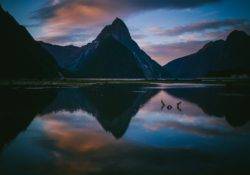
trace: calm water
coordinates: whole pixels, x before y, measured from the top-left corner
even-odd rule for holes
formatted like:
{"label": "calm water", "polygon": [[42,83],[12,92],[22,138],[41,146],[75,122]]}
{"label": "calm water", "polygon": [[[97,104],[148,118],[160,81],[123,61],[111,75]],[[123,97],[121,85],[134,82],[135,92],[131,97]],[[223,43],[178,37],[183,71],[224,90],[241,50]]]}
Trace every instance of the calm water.
{"label": "calm water", "polygon": [[250,115],[249,111],[250,105],[250,89],[226,88],[222,86],[212,86],[185,84],[131,85],[119,85],[93,85],[83,88],[33,89],[1,89],[0,124],[0,174],[27,175],[47,175],[118,174],[148,174],[152,175],[181,174],[250,174]]}

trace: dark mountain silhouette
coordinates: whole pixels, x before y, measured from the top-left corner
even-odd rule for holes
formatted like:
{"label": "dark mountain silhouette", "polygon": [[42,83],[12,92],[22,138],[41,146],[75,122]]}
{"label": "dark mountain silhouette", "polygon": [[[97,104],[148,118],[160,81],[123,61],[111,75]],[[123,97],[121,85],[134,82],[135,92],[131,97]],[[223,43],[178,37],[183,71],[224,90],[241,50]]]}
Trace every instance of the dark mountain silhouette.
{"label": "dark mountain silhouette", "polygon": [[53,57],[46,50],[40,46],[40,44],[36,42],[25,28],[17,23],[17,22],[9,13],[4,11],[0,5],[0,29],[1,47],[1,51],[0,78],[3,79],[33,78],[55,78],[59,77],[58,69]]}
{"label": "dark mountain silhouette", "polygon": [[136,115],[138,111],[150,98],[158,92],[158,90],[144,90],[141,86],[137,85],[104,85],[100,86],[94,86],[78,89],[66,89],[59,91],[57,97],[43,112],[44,114],[54,112],[62,111],[64,110],[72,112],[80,109],[89,113],[93,115],[107,132],[111,132],[117,139],[123,136],[127,129],[129,125],[131,118]]}
{"label": "dark mountain silhouette", "polygon": [[250,37],[245,32],[236,30],[231,32],[225,41],[221,40],[210,42],[207,44],[200,50],[196,53],[175,60],[171,62],[164,66],[164,70],[169,72],[173,77],[182,78],[193,78],[211,76],[230,76],[234,74],[250,74]]}
{"label": "dark mountain silhouette", "polygon": [[145,78],[143,70],[137,62],[133,54],[124,45],[119,42],[112,36],[108,36],[100,41],[94,52],[92,53],[90,57],[79,63],[77,67],[77,74],[82,77],[89,78]]}
{"label": "dark mountain silhouette", "polygon": [[205,88],[192,88],[166,89],[167,93],[181,99],[197,104],[203,111],[209,115],[219,117],[225,117],[230,125],[235,127],[242,126],[250,120],[249,112],[250,96],[250,92],[248,89],[236,88],[212,87]]}
{"label": "dark mountain silhouette", "polygon": [[81,55],[81,47],[74,46],[72,45],[66,46],[62,46],[54,45],[40,41],[39,43],[50,53],[54,56],[55,59],[58,64],[59,67],[63,70],[64,70],[71,67],[79,56]]}
{"label": "dark mountain silhouette", "polygon": [[35,116],[42,112],[47,105],[52,102],[57,93],[52,90],[27,90],[17,89],[15,90],[7,88],[0,88],[0,95],[1,96],[0,103],[0,152],[2,147],[7,144],[18,135],[18,134],[26,129]]}
{"label": "dark mountain silhouette", "polygon": [[[66,75],[76,76],[76,77],[99,78],[138,78],[155,79],[161,77],[161,66],[156,62],[149,57],[137,44],[131,37],[128,29],[124,22],[120,19],[116,18],[111,25],[106,26],[97,37],[94,41],[82,47],[74,48],[72,52],[70,51],[69,46],[67,47],[58,46],[42,43],[42,47],[43,46],[55,57],[62,69],[66,69],[68,73]],[[70,60],[70,64],[64,65],[65,60]]]}

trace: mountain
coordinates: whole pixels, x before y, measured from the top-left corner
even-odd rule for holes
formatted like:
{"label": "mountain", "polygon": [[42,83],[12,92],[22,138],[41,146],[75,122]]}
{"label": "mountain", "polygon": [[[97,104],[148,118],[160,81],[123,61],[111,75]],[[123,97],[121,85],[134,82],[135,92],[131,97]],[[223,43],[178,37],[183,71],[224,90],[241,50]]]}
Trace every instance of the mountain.
{"label": "mountain", "polygon": [[31,78],[55,78],[59,77],[59,74],[57,66],[52,55],[51,55],[34,40],[27,30],[23,26],[19,25],[17,21],[7,12],[4,11],[0,5],[0,25],[1,51],[0,55],[1,59],[0,68],[0,79],[8,79]]}
{"label": "mountain", "polygon": [[39,43],[50,53],[53,55],[59,67],[63,70],[68,68],[72,66],[77,58],[80,56],[81,52],[81,47],[74,46],[72,45],[66,46],[62,46],[54,45],[40,41]]}
{"label": "mountain", "polygon": [[108,36],[100,41],[95,49],[93,53],[91,53],[90,57],[82,57],[80,62],[77,66],[77,74],[81,74],[81,77],[90,78],[88,77],[95,78],[144,78],[144,73],[132,52],[130,52],[128,48],[123,45],[112,36]]}
{"label": "mountain", "polygon": [[[42,47],[43,46],[55,57],[62,69],[66,68],[68,75],[79,77],[92,78],[138,78],[155,79],[161,77],[161,66],[156,62],[149,57],[138,45],[132,38],[127,27],[124,22],[120,18],[116,18],[111,25],[107,25],[100,33],[95,40],[88,44],[82,47],[75,48],[71,52],[68,45],[64,51],[65,47],[60,46],[50,45],[42,43]],[[66,59],[72,61],[66,66],[62,66]],[[62,53],[67,51],[67,54]]]}
{"label": "mountain", "polygon": [[174,60],[167,64],[163,68],[164,70],[169,72],[173,77],[180,78],[193,78],[211,76],[231,76],[235,74],[250,74],[250,37],[244,32],[235,30],[229,34],[226,40],[220,40],[212,42],[207,43],[203,48],[196,53]]}

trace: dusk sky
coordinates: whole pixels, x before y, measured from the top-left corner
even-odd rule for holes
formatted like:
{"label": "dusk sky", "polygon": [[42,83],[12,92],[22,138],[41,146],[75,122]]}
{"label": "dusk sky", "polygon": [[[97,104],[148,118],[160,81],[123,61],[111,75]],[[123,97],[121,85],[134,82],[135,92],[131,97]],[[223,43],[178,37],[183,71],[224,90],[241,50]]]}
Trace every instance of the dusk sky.
{"label": "dusk sky", "polygon": [[82,46],[93,40],[104,26],[111,23],[116,16],[122,18],[130,30],[132,36],[143,49],[154,59],[162,65],[176,58],[184,56],[197,51],[206,43],[211,40],[224,39],[229,32],[235,29],[243,30],[250,33],[250,1],[244,0],[0,0],[1,5],[15,17],[20,24],[26,26],[36,40],[40,40],[54,44],[65,45],[74,44],[72,45]]}

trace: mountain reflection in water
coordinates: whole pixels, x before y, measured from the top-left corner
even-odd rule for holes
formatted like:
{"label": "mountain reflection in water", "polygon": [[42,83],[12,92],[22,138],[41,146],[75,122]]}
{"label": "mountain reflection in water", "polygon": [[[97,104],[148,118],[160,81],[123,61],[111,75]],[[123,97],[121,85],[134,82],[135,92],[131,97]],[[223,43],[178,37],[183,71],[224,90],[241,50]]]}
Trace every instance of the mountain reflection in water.
{"label": "mountain reflection in water", "polygon": [[[248,106],[250,94],[249,90],[243,89],[230,89],[218,86],[161,84],[157,85],[108,84],[106,85],[93,85],[82,88],[44,89],[1,89],[0,125],[0,174],[38,174],[165,174],[199,174],[199,170],[206,174],[213,174],[238,173],[247,174],[250,163],[250,130]],[[172,108],[162,108],[161,100]]]}

